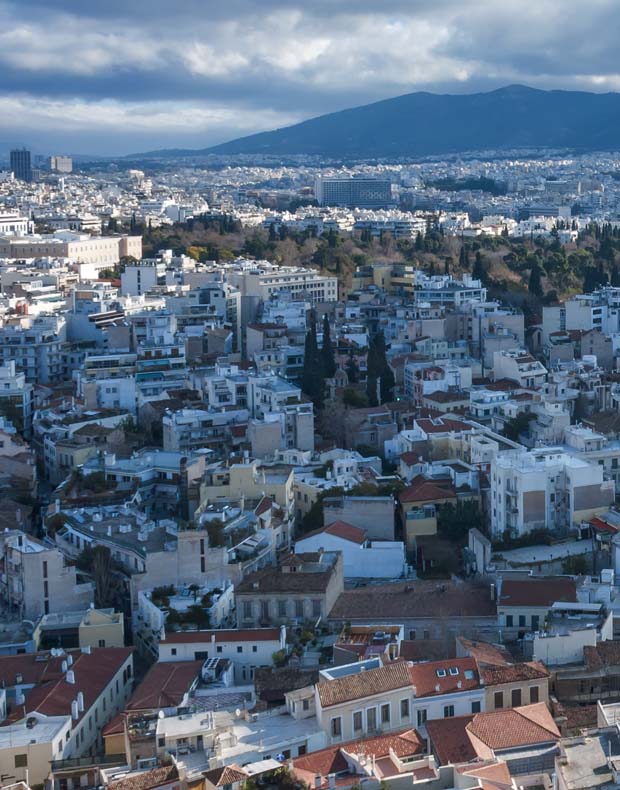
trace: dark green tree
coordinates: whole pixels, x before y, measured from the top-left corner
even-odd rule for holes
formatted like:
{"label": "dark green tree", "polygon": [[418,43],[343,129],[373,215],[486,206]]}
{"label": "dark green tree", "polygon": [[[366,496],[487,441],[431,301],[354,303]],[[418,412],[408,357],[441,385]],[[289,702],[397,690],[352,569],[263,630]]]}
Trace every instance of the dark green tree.
{"label": "dark green tree", "polygon": [[359,368],[356,360],[354,355],[351,351],[346,363],[346,371],[350,385],[351,384],[357,383],[359,379]]}
{"label": "dark green tree", "polygon": [[323,320],[323,340],[321,352],[323,375],[327,378],[333,377],[336,371],[336,365],[334,349],[331,338],[330,323],[326,313]]}
{"label": "dark green tree", "polygon": [[321,409],[323,404],[323,398],[324,378],[321,354],[318,347],[316,328],[316,321],[313,316],[310,329],[306,335],[304,354],[304,363],[301,386],[302,390],[312,401],[317,409]]}
{"label": "dark green tree", "polygon": [[367,368],[367,391],[368,401],[371,406],[378,405],[378,397],[382,403],[391,399],[394,383],[394,375],[387,362],[385,338],[383,332],[379,332],[372,339],[369,346]]}
{"label": "dark green tree", "polygon": [[531,295],[541,298],[543,293],[540,268],[538,264],[536,264],[531,268],[528,284],[528,290]]}

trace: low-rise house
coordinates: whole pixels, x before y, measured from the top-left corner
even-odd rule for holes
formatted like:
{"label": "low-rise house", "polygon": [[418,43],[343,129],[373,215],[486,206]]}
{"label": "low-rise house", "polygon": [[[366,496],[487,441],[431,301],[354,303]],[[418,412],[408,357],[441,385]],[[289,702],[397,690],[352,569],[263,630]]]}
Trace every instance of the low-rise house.
{"label": "low-rise house", "polygon": [[460,634],[476,639],[497,640],[497,618],[496,603],[492,598],[488,586],[449,581],[418,580],[409,582],[391,583],[348,590],[341,593],[329,616],[330,622],[341,625],[348,622],[352,625],[402,625],[406,640],[441,640],[448,649],[454,650],[454,638]]}
{"label": "low-rise house", "polygon": [[506,638],[522,636],[529,631],[537,631],[543,628],[546,619],[555,602],[577,603],[576,581],[569,577],[535,577],[512,579],[499,577],[497,585],[497,608],[498,626]]}
{"label": "low-rise house", "polygon": [[366,531],[367,538],[371,540],[381,540],[390,541],[394,540],[395,525],[394,521],[395,509],[393,496],[361,496],[343,495],[339,497],[323,497],[323,510],[324,526],[336,521],[345,522]]}
{"label": "low-rise house", "polygon": [[36,625],[33,636],[37,644],[37,649],[103,647],[121,647],[125,646],[124,629],[124,619],[123,614],[112,609],[99,609],[89,608],[85,611],[54,613],[43,616]]}
{"label": "low-rise house", "polygon": [[560,733],[546,705],[542,703],[449,719],[429,721],[427,726],[432,752],[440,765],[476,761],[496,758],[505,761],[512,776],[530,774],[553,773],[556,756],[559,752]]}
{"label": "low-rise house", "polygon": [[[101,728],[124,708],[133,684],[133,648],[86,648],[76,651],[55,651],[0,657],[0,682],[7,695],[6,717],[0,731],[8,725],[20,729],[20,725],[31,730],[42,724],[34,739],[40,744],[47,743],[53,738],[54,744],[50,744],[49,753],[56,760],[76,758],[102,748]],[[29,769],[29,746],[31,739],[23,741],[24,751],[14,755],[10,767]],[[10,765],[4,760],[9,757],[0,752],[0,765]],[[63,731],[63,745],[58,747],[57,737]],[[9,743],[2,738],[5,748],[12,749]],[[28,723],[32,717],[35,721],[31,728]]]}
{"label": "low-rise house", "polygon": [[320,551],[315,553],[287,555],[277,568],[268,567],[248,575],[237,585],[235,593],[237,616],[237,626],[241,628],[271,626],[297,622],[309,622],[314,623],[327,618],[344,587],[342,554]]}
{"label": "low-rise house", "polygon": [[461,637],[457,639],[457,655],[469,655],[475,660],[485,691],[485,710],[489,711],[541,702],[549,703],[549,684],[550,674],[546,667],[539,661],[520,662],[514,660],[510,653],[502,646],[488,643],[471,641]]}
{"label": "low-rise house", "polygon": [[159,644],[159,661],[203,661],[214,658],[225,659],[233,664],[236,683],[247,683],[253,680],[256,668],[272,667],[274,653],[286,650],[286,627],[265,628],[230,630],[214,630],[167,632]]}
{"label": "low-rise house", "polygon": [[332,552],[337,551],[343,555],[344,578],[399,578],[407,575],[407,566],[403,542],[393,541],[369,541],[365,530],[342,521],[336,521],[324,527],[305,534],[295,542],[295,553],[300,554],[321,550]]}
{"label": "low-rise house", "polygon": [[478,712],[484,709],[484,692],[474,660],[470,658],[412,664],[403,660],[383,665],[379,657],[321,671],[319,682],[315,688],[315,702],[317,719],[333,743],[410,726],[423,727],[428,720]]}

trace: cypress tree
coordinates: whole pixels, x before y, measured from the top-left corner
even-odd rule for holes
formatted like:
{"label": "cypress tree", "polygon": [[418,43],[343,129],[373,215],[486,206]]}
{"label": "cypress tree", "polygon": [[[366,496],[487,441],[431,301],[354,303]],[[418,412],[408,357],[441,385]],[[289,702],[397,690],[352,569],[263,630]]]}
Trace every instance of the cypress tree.
{"label": "cypress tree", "polygon": [[331,339],[330,324],[326,313],[323,322],[323,341],[321,353],[322,361],[323,375],[327,378],[333,377],[336,371],[336,365],[334,349]]}

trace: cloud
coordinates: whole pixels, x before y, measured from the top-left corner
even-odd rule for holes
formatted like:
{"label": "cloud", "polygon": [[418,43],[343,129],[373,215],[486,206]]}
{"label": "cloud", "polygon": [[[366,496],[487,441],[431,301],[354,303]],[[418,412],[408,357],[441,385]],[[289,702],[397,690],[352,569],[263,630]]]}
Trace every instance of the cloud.
{"label": "cloud", "polygon": [[[573,0],[437,0],[372,0],[226,0],[165,0],[0,0],[0,136],[44,141],[44,125],[89,151],[99,144],[155,148],[174,138],[176,145],[206,145],[237,135],[414,90],[467,92],[519,81],[533,86],[616,90],[620,85],[616,52],[620,23],[616,0],[591,0],[587,9]],[[1,109],[16,101],[20,114],[13,118]]]}

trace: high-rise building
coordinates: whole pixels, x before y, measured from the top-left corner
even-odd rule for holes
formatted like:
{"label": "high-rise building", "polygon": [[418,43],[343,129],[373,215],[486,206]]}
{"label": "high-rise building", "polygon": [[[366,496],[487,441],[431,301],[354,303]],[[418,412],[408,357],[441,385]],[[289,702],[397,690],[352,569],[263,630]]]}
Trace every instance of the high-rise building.
{"label": "high-rise building", "polygon": [[395,201],[392,192],[392,185],[389,179],[357,177],[350,178],[330,177],[324,178],[320,177],[315,180],[315,196],[321,206],[341,206],[351,208],[387,208],[394,205]]}
{"label": "high-rise building", "polygon": [[63,155],[50,156],[49,163],[50,170],[55,172],[68,174],[72,172],[72,157]]}
{"label": "high-rise building", "polygon": [[15,149],[10,151],[10,169],[14,174],[15,178],[27,182],[32,182],[31,152],[23,147],[22,149]]}

